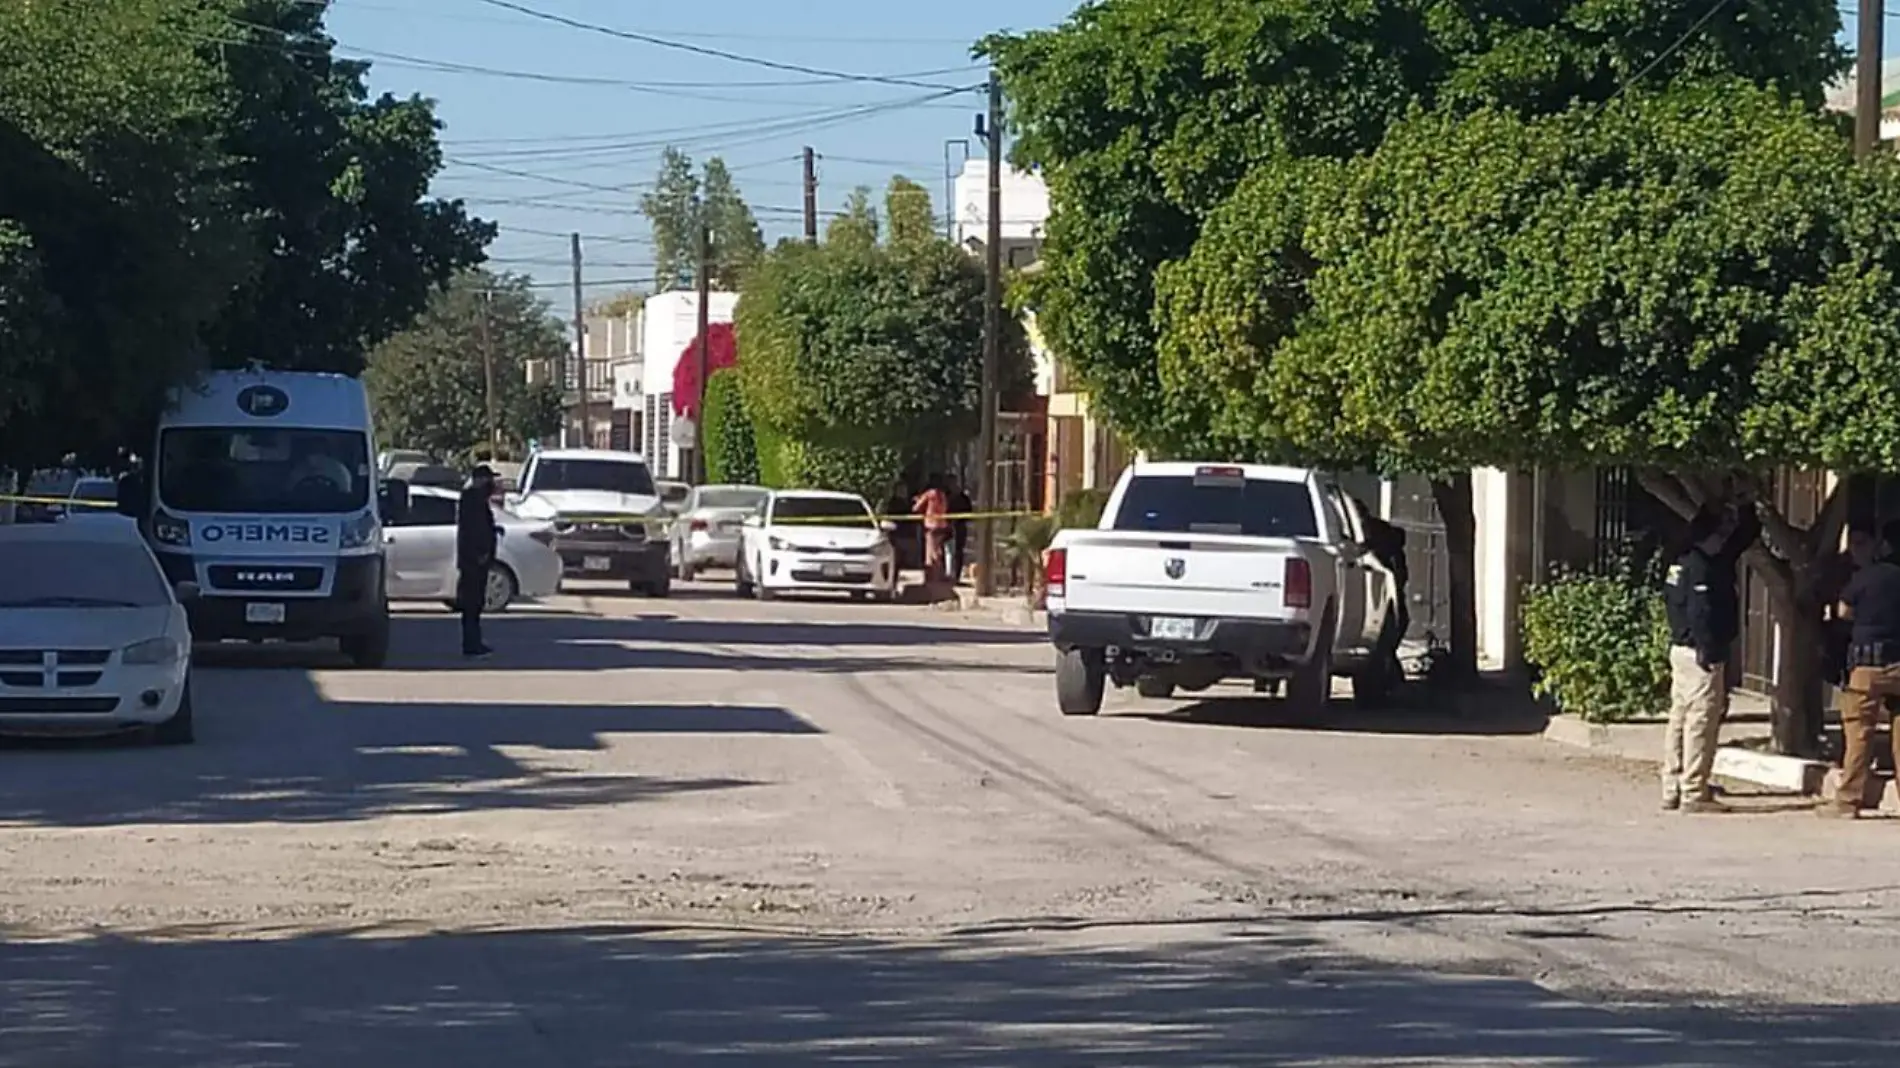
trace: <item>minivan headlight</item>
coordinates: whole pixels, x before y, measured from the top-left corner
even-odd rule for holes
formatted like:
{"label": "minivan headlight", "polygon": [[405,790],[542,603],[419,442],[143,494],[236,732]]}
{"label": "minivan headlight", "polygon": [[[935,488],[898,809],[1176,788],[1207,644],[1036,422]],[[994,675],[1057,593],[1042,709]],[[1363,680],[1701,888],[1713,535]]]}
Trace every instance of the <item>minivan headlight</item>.
{"label": "minivan headlight", "polygon": [[378,521],[374,513],[366,512],[361,515],[341,521],[339,539],[340,547],[345,549],[360,548],[375,543],[378,533]]}
{"label": "minivan headlight", "polygon": [[125,648],[122,653],[122,662],[129,665],[158,665],[174,663],[180,659],[183,651],[181,643],[171,637],[158,637],[139,642]]}

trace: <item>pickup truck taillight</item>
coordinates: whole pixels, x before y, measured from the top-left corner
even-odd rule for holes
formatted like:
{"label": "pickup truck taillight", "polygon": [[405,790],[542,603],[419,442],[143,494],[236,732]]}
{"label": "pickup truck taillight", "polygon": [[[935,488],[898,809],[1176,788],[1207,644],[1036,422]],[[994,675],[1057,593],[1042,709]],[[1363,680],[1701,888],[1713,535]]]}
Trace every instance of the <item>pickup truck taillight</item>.
{"label": "pickup truck taillight", "polygon": [[1046,551],[1044,555],[1044,572],[1046,593],[1048,597],[1061,598],[1066,596],[1066,576],[1067,550],[1063,548],[1055,548]]}
{"label": "pickup truck taillight", "polygon": [[1285,607],[1295,609],[1310,609],[1312,605],[1312,575],[1310,565],[1304,558],[1293,557],[1286,559],[1283,583],[1283,596]]}

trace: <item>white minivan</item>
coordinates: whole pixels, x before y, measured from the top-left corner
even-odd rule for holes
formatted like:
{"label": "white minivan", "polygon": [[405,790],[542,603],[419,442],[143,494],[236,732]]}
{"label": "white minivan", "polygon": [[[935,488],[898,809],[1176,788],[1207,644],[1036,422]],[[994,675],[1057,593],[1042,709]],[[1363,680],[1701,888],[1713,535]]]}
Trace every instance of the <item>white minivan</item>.
{"label": "white minivan", "polygon": [[384,519],[407,508],[406,485],[378,479],[369,400],[361,379],[333,374],[248,370],[209,373],[194,386],[175,391],[162,417],[145,472],[122,483],[121,510],[138,519],[170,581],[194,583],[201,594],[187,605],[196,640],[304,641],[334,638],[357,666],[380,667],[387,657],[390,623],[385,584]]}

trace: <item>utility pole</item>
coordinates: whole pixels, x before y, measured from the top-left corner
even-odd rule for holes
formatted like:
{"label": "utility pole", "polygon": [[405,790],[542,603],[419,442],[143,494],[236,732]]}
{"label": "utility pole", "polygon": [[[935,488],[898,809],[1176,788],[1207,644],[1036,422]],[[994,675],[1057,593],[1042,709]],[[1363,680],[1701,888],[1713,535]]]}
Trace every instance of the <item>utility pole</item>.
{"label": "utility pole", "polygon": [[985,246],[986,262],[986,286],[984,315],[977,508],[987,517],[977,521],[978,549],[977,595],[982,598],[995,595],[996,532],[993,518],[988,517],[998,509],[997,446],[998,385],[1003,320],[1002,237],[1003,100],[1000,77],[992,70],[989,81],[987,122],[984,129],[988,150],[988,197]]}
{"label": "utility pole", "polygon": [[710,225],[701,212],[695,211],[698,222],[697,265],[695,270],[697,327],[695,350],[697,392],[693,428],[693,464],[688,476],[696,486],[706,482],[705,428],[706,400],[708,393],[708,351],[711,242]]}
{"label": "utility pole", "polygon": [[803,207],[805,240],[809,244],[816,244],[818,240],[817,178],[815,166],[815,153],[812,147],[808,146],[803,149]]}
{"label": "utility pole", "polygon": [[1864,159],[1871,156],[1879,149],[1883,89],[1881,73],[1884,44],[1884,0],[1859,0],[1858,15],[1857,95],[1855,113],[1855,142],[1857,155]]}
{"label": "utility pole", "polygon": [[479,337],[484,375],[485,406],[491,462],[500,458],[497,454],[501,439],[501,432],[498,418],[494,354],[492,349],[490,333],[490,314],[493,291],[485,288],[481,291],[479,330]]}
{"label": "utility pole", "polygon": [[[577,231],[571,234],[573,325],[575,336],[575,356],[578,366],[581,447],[592,447],[589,434],[586,387],[587,346],[585,316],[583,302],[583,268],[581,236]],[[568,370],[564,365],[559,385],[563,399],[563,412],[560,438],[564,446],[569,444],[568,421],[565,407],[568,384]]]}

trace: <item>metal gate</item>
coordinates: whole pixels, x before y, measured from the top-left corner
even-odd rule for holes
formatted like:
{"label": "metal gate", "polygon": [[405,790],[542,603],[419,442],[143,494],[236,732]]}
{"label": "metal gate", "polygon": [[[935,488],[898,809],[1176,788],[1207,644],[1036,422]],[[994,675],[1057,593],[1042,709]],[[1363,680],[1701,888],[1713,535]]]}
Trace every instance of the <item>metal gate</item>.
{"label": "metal gate", "polygon": [[1429,633],[1442,642],[1450,639],[1451,602],[1449,568],[1450,555],[1445,526],[1426,478],[1407,475],[1393,480],[1389,521],[1405,533],[1407,561],[1409,572],[1408,597],[1411,616],[1407,640],[1423,641]]}

